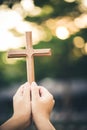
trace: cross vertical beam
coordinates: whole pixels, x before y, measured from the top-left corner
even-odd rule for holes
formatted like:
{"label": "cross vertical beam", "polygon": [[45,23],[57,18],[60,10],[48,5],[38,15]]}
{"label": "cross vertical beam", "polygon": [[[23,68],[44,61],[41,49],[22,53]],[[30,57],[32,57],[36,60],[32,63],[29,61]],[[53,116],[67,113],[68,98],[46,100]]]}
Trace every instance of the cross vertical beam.
{"label": "cross vertical beam", "polygon": [[26,58],[27,70],[27,79],[29,83],[30,83],[35,80],[34,73],[34,59],[33,54],[32,41],[32,33],[30,32],[26,32],[26,44],[27,42],[26,46],[27,54]]}
{"label": "cross vertical beam", "polygon": [[8,53],[8,58],[15,58],[26,57],[27,72],[27,79],[30,84],[35,80],[34,73],[34,56],[50,56],[51,54],[51,49],[33,49],[32,44],[32,32],[26,32],[26,49],[22,50],[24,49],[20,50],[10,50]]}

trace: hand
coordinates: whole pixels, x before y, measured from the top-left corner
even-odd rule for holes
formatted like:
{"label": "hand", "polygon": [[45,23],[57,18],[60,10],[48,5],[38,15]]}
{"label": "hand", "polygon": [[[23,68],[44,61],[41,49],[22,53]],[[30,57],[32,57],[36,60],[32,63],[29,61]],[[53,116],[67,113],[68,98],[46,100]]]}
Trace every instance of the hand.
{"label": "hand", "polygon": [[[21,129],[19,130],[25,129],[29,124],[30,126],[31,119],[31,115],[32,113],[32,117],[35,124],[38,130],[55,130],[55,129],[51,123],[49,117],[50,119],[50,114],[52,110],[54,105],[54,101],[53,97],[48,91],[48,90],[43,87],[37,86],[38,85],[34,82],[33,82],[30,87],[29,83],[26,83],[20,87],[16,93],[13,98],[13,103],[14,113],[12,117],[7,121],[3,124],[1,125],[0,129],[3,130],[16,130]],[[31,91],[31,95],[30,93]]]}
{"label": "hand", "polygon": [[50,119],[50,114],[52,110],[54,105],[54,101],[53,97],[48,91],[48,90],[43,87],[37,86],[37,85],[34,81],[31,85],[31,89],[32,101],[32,112],[33,120],[38,130],[43,130],[45,129],[50,130],[54,130],[54,128],[51,124],[49,120],[50,120],[49,117]]}
{"label": "hand", "polygon": [[12,117],[0,126],[0,130],[17,130],[21,129],[20,130],[24,129],[30,124],[31,120],[31,108],[30,93],[30,87],[29,83],[26,83],[20,87],[16,93],[13,98],[13,103],[14,113]]}
{"label": "hand", "polygon": [[13,99],[13,105],[14,111],[13,118],[18,119],[20,123],[18,123],[22,126],[23,125],[29,125],[31,121],[31,108],[30,93],[30,86],[28,82],[24,84],[18,89],[18,90],[14,96]]}

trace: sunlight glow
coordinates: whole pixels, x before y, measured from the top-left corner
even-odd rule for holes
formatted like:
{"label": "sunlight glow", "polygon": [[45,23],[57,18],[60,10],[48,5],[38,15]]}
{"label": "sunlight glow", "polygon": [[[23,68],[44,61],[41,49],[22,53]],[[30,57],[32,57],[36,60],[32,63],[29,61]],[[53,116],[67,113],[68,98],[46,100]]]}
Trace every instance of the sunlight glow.
{"label": "sunlight glow", "polygon": [[21,38],[19,37],[15,37],[11,32],[7,31],[2,31],[4,32],[0,31],[0,37],[1,35],[0,39],[1,43],[0,41],[0,50],[4,51],[9,49],[10,48],[16,48],[20,47],[20,46],[22,42]]}
{"label": "sunlight glow", "polygon": [[79,48],[83,48],[85,43],[84,39],[82,37],[78,36],[73,39],[73,44],[74,42],[75,47]]}
{"label": "sunlight glow", "polygon": [[69,36],[69,32],[67,28],[62,26],[61,26],[56,29],[56,33],[57,37],[63,40],[67,39]]}
{"label": "sunlight glow", "polygon": [[87,25],[87,14],[83,14],[79,17],[75,18],[74,22],[77,27],[80,28],[85,28]]}
{"label": "sunlight glow", "polygon": [[34,4],[33,0],[22,0],[21,3],[21,4],[24,9],[24,10],[28,11],[32,11],[33,7],[34,9]]}
{"label": "sunlight glow", "polygon": [[21,15],[16,12],[11,10],[4,11],[6,10],[0,10],[0,30],[1,28],[7,30],[5,29],[10,29],[16,26],[17,23],[19,23],[19,21],[23,18],[20,16]]}
{"label": "sunlight glow", "polygon": [[81,2],[83,5],[83,6],[87,7],[87,0],[81,0]]}
{"label": "sunlight glow", "polygon": [[71,3],[77,1],[75,0],[65,0],[63,1]]}
{"label": "sunlight glow", "polygon": [[25,14],[23,9],[20,3],[16,3],[18,4],[14,4],[12,8],[12,10],[16,12],[22,16],[22,18]]}
{"label": "sunlight glow", "polygon": [[27,31],[28,31],[32,30],[32,26],[28,23],[30,22],[23,21],[21,21],[17,24],[16,29],[17,31],[23,34],[24,33]]}
{"label": "sunlight glow", "polygon": [[84,48],[86,55],[87,53],[87,43],[86,42]]}
{"label": "sunlight glow", "polygon": [[10,9],[5,9],[7,10],[3,9],[0,9],[0,50],[4,51],[10,48],[16,48],[20,46],[20,40],[21,42],[20,37],[15,37],[10,31],[10,29],[12,29],[16,27],[17,25],[22,19],[21,15],[14,11]]}
{"label": "sunlight glow", "polygon": [[[26,43],[26,39],[24,39],[25,35],[26,30],[27,31],[31,31],[33,32],[34,30],[35,35],[33,35],[33,38],[32,38],[35,43],[39,41],[41,39],[42,39],[43,32],[37,30],[40,28],[37,28],[37,25],[29,22],[24,21],[23,18],[23,17],[20,11],[17,11],[20,10],[19,6],[17,9],[19,9],[17,10],[14,10],[15,8],[12,10],[4,6],[1,8],[0,9],[0,50],[5,51],[9,49],[10,48],[18,48],[25,44]],[[12,32],[15,31],[15,34]],[[17,34],[19,35],[16,35]]]}
{"label": "sunlight glow", "polygon": [[[60,39],[64,40],[68,38],[72,35],[78,32],[80,29],[85,28],[87,27],[87,13],[85,12],[80,15],[74,19],[70,16],[60,17],[48,19],[40,24],[40,25],[34,22],[25,21],[26,16],[32,17],[31,16],[47,15],[53,12],[53,8],[50,6],[46,5],[41,8],[37,6],[34,4],[34,0],[21,0],[20,2],[16,3],[11,7],[13,8],[8,8],[8,6],[4,5],[0,5],[0,50],[6,50],[10,48],[17,48],[22,46],[26,43],[25,34],[26,31],[32,31],[32,36],[33,44],[37,44],[40,40],[49,41],[52,37],[52,35],[56,36]],[[73,41],[76,49],[81,48],[83,48],[84,44],[84,39],[81,37],[75,37]],[[85,5],[83,6],[86,10],[87,8],[87,0],[63,0],[70,3],[71,2],[77,2],[81,4],[79,5]],[[82,12],[82,9],[81,10]]]}
{"label": "sunlight glow", "polygon": [[83,55],[87,55],[87,43],[85,43],[84,48],[81,49],[83,50],[81,50],[83,54]]}

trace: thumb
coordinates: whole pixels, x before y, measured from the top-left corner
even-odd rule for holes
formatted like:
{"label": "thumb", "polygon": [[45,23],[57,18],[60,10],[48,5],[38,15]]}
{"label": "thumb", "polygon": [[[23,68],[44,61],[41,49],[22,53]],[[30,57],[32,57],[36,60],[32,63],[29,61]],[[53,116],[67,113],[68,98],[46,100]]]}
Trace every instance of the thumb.
{"label": "thumb", "polygon": [[32,100],[37,100],[39,97],[39,88],[35,82],[32,82],[31,87],[31,92]]}
{"label": "thumb", "polygon": [[30,102],[30,85],[27,81],[24,85],[24,94],[23,95],[26,99],[27,101],[27,98]]}
{"label": "thumb", "polygon": [[53,95],[46,89],[47,88],[42,87],[40,89],[40,94],[42,99],[46,101],[51,101],[51,102],[54,106],[55,102]]}
{"label": "thumb", "polygon": [[51,95],[47,89],[43,87],[40,87],[40,93],[41,97],[45,97]]}

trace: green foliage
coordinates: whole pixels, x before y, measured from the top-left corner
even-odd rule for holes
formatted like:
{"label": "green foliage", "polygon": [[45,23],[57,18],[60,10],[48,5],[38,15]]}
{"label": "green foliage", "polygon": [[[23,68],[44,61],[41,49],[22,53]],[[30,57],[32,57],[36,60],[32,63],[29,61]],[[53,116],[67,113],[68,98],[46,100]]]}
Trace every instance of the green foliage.
{"label": "green foliage", "polygon": [[[26,15],[25,20],[33,22],[41,23],[47,20],[47,19],[54,18],[61,16],[70,16],[71,15],[72,16],[74,12],[74,17],[78,16],[80,13],[79,9],[78,8],[78,3],[75,2],[71,3],[67,3],[63,1],[65,0],[54,0],[56,1],[52,0],[48,0],[44,1],[45,0],[41,1],[43,0],[39,1],[41,0],[36,0],[34,1],[35,5],[36,5],[42,8],[43,11],[42,11],[41,15],[32,17],[33,16],[27,16]],[[51,8],[52,8],[52,12],[51,10],[49,14],[48,11],[49,13],[49,8],[46,8],[47,6]]]}
{"label": "green foliage", "polygon": [[[54,37],[48,42],[44,42],[42,41],[38,44],[33,47],[36,49],[47,48],[51,48],[52,52],[52,55],[47,57],[43,56],[44,57],[36,57],[34,58],[35,64],[35,75],[36,81],[42,80],[41,79],[46,77],[59,78],[65,79],[66,78],[87,78],[87,56],[85,56],[77,57],[73,55],[72,51],[74,47],[72,41],[72,40],[74,36],[70,37],[72,38],[62,41],[64,40],[59,40],[58,38]],[[0,52],[0,83],[3,87],[3,85],[7,86],[11,84],[11,83],[22,82],[27,80],[26,75],[26,64],[25,60],[21,59],[17,59],[17,61],[13,64],[8,62],[9,60],[8,58],[5,63],[5,58],[4,60],[3,55],[6,55],[6,52]],[[9,59],[14,61],[16,59]]]}
{"label": "green foliage", "polygon": [[3,86],[7,86],[12,84],[13,83],[22,82],[26,80],[26,68],[25,61],[23,60],[17,60],[14,64],[10,63],[9,64],[9,59],[5,59],[8,57],[3,58],[4,55],[7,56],[7,53],[5,52],[0,52],[0,85]]}
{"label": "green foliage", "polygon": [[[51,48],[52,50],[52,56],[48,57],[35,57],[35,76],[37,81],[42,79],[43,78],[47,77],[60,78],[87,78],[87,56],[86,54],[82,54],[81,49],[78,48],[77,50],[73,44],[73,38],[76,36],[80,36],[84,38],[86,44],[87,40],[87,28],[83,28],[85,29],[79,29],[79,31],[66,40],[59,40],[55,35],[55,38],[49,28],[49,30],[50,34],[52,35],[52,39],[51,40],[47,42],[43,41],[39,42],[38,44],[33,47],[36,48]],[[42,10],[40,15],[34,16],[28,15],[23,19],[27,21],[36,23],[41,25],[44,26],[45,30],[48,31],[47,26],[42,24],[46,22],[46,20],[47,20],[65,16],[72,16],[72,18],[74,18],[78,16],[82,13],[80,9],[79,7],[78,9],[79,2],[76,1],[71,3],[68,3],[63,0],[34,0],[35,5],[41,7]],[[1,86],[7,86],[12,83],[17,82],[22,82],[27,80],[26,75],[26,64],[25,60],[18,59],[14,64],[8,62],[8,58],[7,60],[3,58],[3,55],[6,55],[6,52],[0,52],[0,82]],[[4,4],[8,5],[8,7],[12,8],[12,6],[16,3],[21,1],[14,0],[2,0],[0,4]],[[77,54],[76,56],[73,52],[74,49],[76,49]]]}
{"label": "green foliage", "polygon": [[[87,69],[85,68],[84,70],[84,66],[86,66],[87,64],[87,58],[86,56],[78,57],[77,58],[73,55],[72,51],[73,49],[72,38],[68,39],[63,41],[58,39],[55,36],[52,40],[46,43],[47,42],[42,42],[35,46],[35,48],[51,48],[52,52],[52,56],[50,57],[36,57],[35,60],[36,79],[38,80],[42,80],[41,79],[46,77],[61,78],[87,78],[86,73],[87,75]],[[81,62],[82,61],[84,62]]]}

